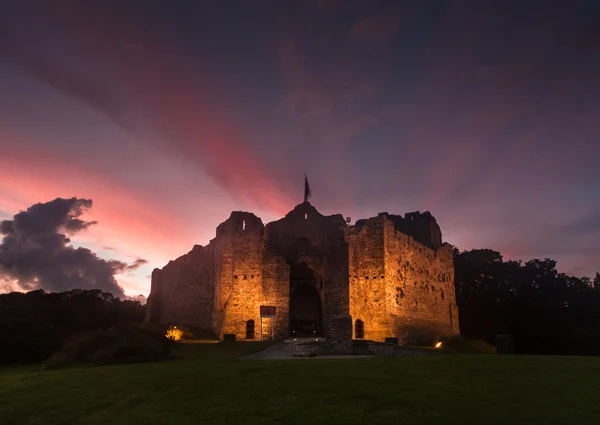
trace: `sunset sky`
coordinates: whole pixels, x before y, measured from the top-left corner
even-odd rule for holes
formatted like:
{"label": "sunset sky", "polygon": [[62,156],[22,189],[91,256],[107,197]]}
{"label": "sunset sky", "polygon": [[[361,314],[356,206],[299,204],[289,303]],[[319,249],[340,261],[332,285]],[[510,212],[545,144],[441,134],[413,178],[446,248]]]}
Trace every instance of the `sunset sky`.
{"label": "sunset sky", "polygon": [[[304,171],[308,176],[313,195],[311,202],[322,214],[340,213],[355,220],[386,212],[431,211],[441,227],[444,240],[462,249],[493,248],[509,259],[553,258],[562,272],[593,277],[600,263],[600,1],[586,1],[432,1],[322,0],[173,1],[139,0],[68,1],[0,0],[0,222],[38,203],[73,197],[93,201],[81,219],[98,222],[71,236],[73,247],[87,247],[101,258],[130,264],[139,258],[148,261],[137,268],[122,268],[115,278],[128,295],[149,294],[151,271],[215,236],[215,228],[234,210],[254,211],[265,223],[279,218],[303,200]],[[7,278],[3,289],[20,289]]]}

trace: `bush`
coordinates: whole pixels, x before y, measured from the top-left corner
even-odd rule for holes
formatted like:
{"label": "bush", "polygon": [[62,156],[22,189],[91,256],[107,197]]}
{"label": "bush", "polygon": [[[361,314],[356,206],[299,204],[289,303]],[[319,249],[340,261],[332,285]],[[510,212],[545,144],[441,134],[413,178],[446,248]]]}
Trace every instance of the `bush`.
{"label": "bush", "polygon": [[60,347],[60,336],[56,328],[50,324],[45,322],[34,320],[11,320],[0,322],[0,364],[17,363],[37,362],[46,360],[52,353]]}
{"label": "bush", "polygon": [[441,339],[442,345],[442,351],[450,353],[475,354],[496,354],[497,352],[496,347],[482,340],[462,337],[462,336],[459,335]]}
{"label": "bush", "polygon": [[186,332],[184,328],[175,326],[169,326],[169,328],[165,334],[165,336],[171,340],[175,341],[179,341],[183,339],[185,336]]}
{"label": "bush", "polygon": [[145,308],[138,302],[120,300],[111,294],[96,290],[76,290],[59,293],[45,293],[42,289],[25,293],[15,292],[7,294],[0,294],[0,363],[23,363],[44,361],[63,345],[63,341],[79,333],[98,329],[102,329],[125,323],[143,321]]}
{"label": "bush", "polygon": [[[177,324],[168,324],[152,322],[146,322],[140,325],[146,329],[153,330],[157,332],[161,332],[169,338],[176,340],[207,340],[218,341],[219,339],[212,330],[208,330],[193,326]],[[179,334],[179,339],[170,337],[176,334]]]}
{"label": "bush", "polygon": [[429,347],[433,346],[438,339],[435,331],[427,328],[421,328],[413,326],[406,325],[401,328],[399,335],[399,342],[404,345],[419,346],[425,347]]}
{"label": "bush", "polygon": [[160,361],[169,357],[172,343],[163,332],[158,332],[136,324],[115,326],[109,329],[93,331],[78,335],[72,338],[56,353],[47,361],[46,368],[51,369],[76,364],[107,365],[105,364],[127,363]]}

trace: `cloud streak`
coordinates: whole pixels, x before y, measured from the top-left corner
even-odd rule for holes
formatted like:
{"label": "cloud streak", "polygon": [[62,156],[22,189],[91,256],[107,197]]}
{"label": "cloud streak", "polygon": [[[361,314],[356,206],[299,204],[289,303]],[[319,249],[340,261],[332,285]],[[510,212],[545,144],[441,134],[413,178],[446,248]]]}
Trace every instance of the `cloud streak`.
{"label": "cloud streak", "polygon": [[[106,76],[115,76],[107,86],[105,78],[96,78],[95,72],[79,73],[54,61],[35,48],[41,43],[24,43],[24,36],[17,31],[4,39],[7,53],[35,77],[68,95],[74,96],[98,110],[135,137],[151,134],[154,140],[163,139],[163,150],[190,163],[190,167],[198,166],[234,198],[250,207],[260,206],[276,214],[283,214],[293,203],[287,192],[250,148],[250,136],[242,134],[219,101],[219,94],[210,89],[210,83],[202,80],[202,75],[191,71],[192,64],[181,56],[176,56],[173,48],[168,50],[152,30],[153,22],[136,20],[131,8],[123,7],[114,10],[104,4],[87,4],[74,15],[72,10],[64,7],[47,10],[41,21],[47,28],[62,28],[63,36],[59,40],[77,40],[71,47],[71,54],[76,53],[106,72]],[[95,28],[109,28],[111,32],[98,32]],[[122,20],[115,19],[114,13],[122,14]]]}

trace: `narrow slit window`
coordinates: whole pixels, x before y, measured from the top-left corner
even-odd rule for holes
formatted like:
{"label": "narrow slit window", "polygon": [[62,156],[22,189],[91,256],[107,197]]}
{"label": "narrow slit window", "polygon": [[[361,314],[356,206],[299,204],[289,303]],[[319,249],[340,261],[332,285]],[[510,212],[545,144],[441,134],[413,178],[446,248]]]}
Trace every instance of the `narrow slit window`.
{"label": "narrow slit window", "polygon": [[246,226],[246,222],[247,221],[243,220],[242,225],[242,230],[245,230]]}
{"label": "narrow slit window", "polygon": [[306,214],[305,212],[304,219],[306,220],[308,216],[307,212]]}

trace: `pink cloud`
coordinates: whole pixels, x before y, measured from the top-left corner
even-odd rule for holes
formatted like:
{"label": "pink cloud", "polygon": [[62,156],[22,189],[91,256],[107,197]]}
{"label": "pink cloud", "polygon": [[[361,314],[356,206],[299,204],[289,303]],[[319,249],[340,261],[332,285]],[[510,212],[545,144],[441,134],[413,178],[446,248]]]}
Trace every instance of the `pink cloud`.
{"label": "pink cloud", "polygon": [[[67,197],[78,196],[93,199],[94,206],[86,215],[86,219],[98,221],[98,225],[89,229],[74,240],[82,242],[94,250],[102,249],[103,245],[108,244],[118,253],[116,258],[123,258],[123,254],[137,255],[148,260],[152,267],[159,267],[198,241],[190,234],[182,220],[169,207],[154,199],[149,199],[111,180],[109,176],[102,175],[82,165],[68,162],[63,158],[55,156],[51,152],[24,150],[18,149],[20,138],[13,133],[9,134],[6,130],[0,128],[0,137],[11,142],[0,158],[0,179],[3,183],[0,193],[0,207],[7,212],[14,214],[38,202],[44,202],[59,197]],[[213,237],[209,231],[205,238]]]}

